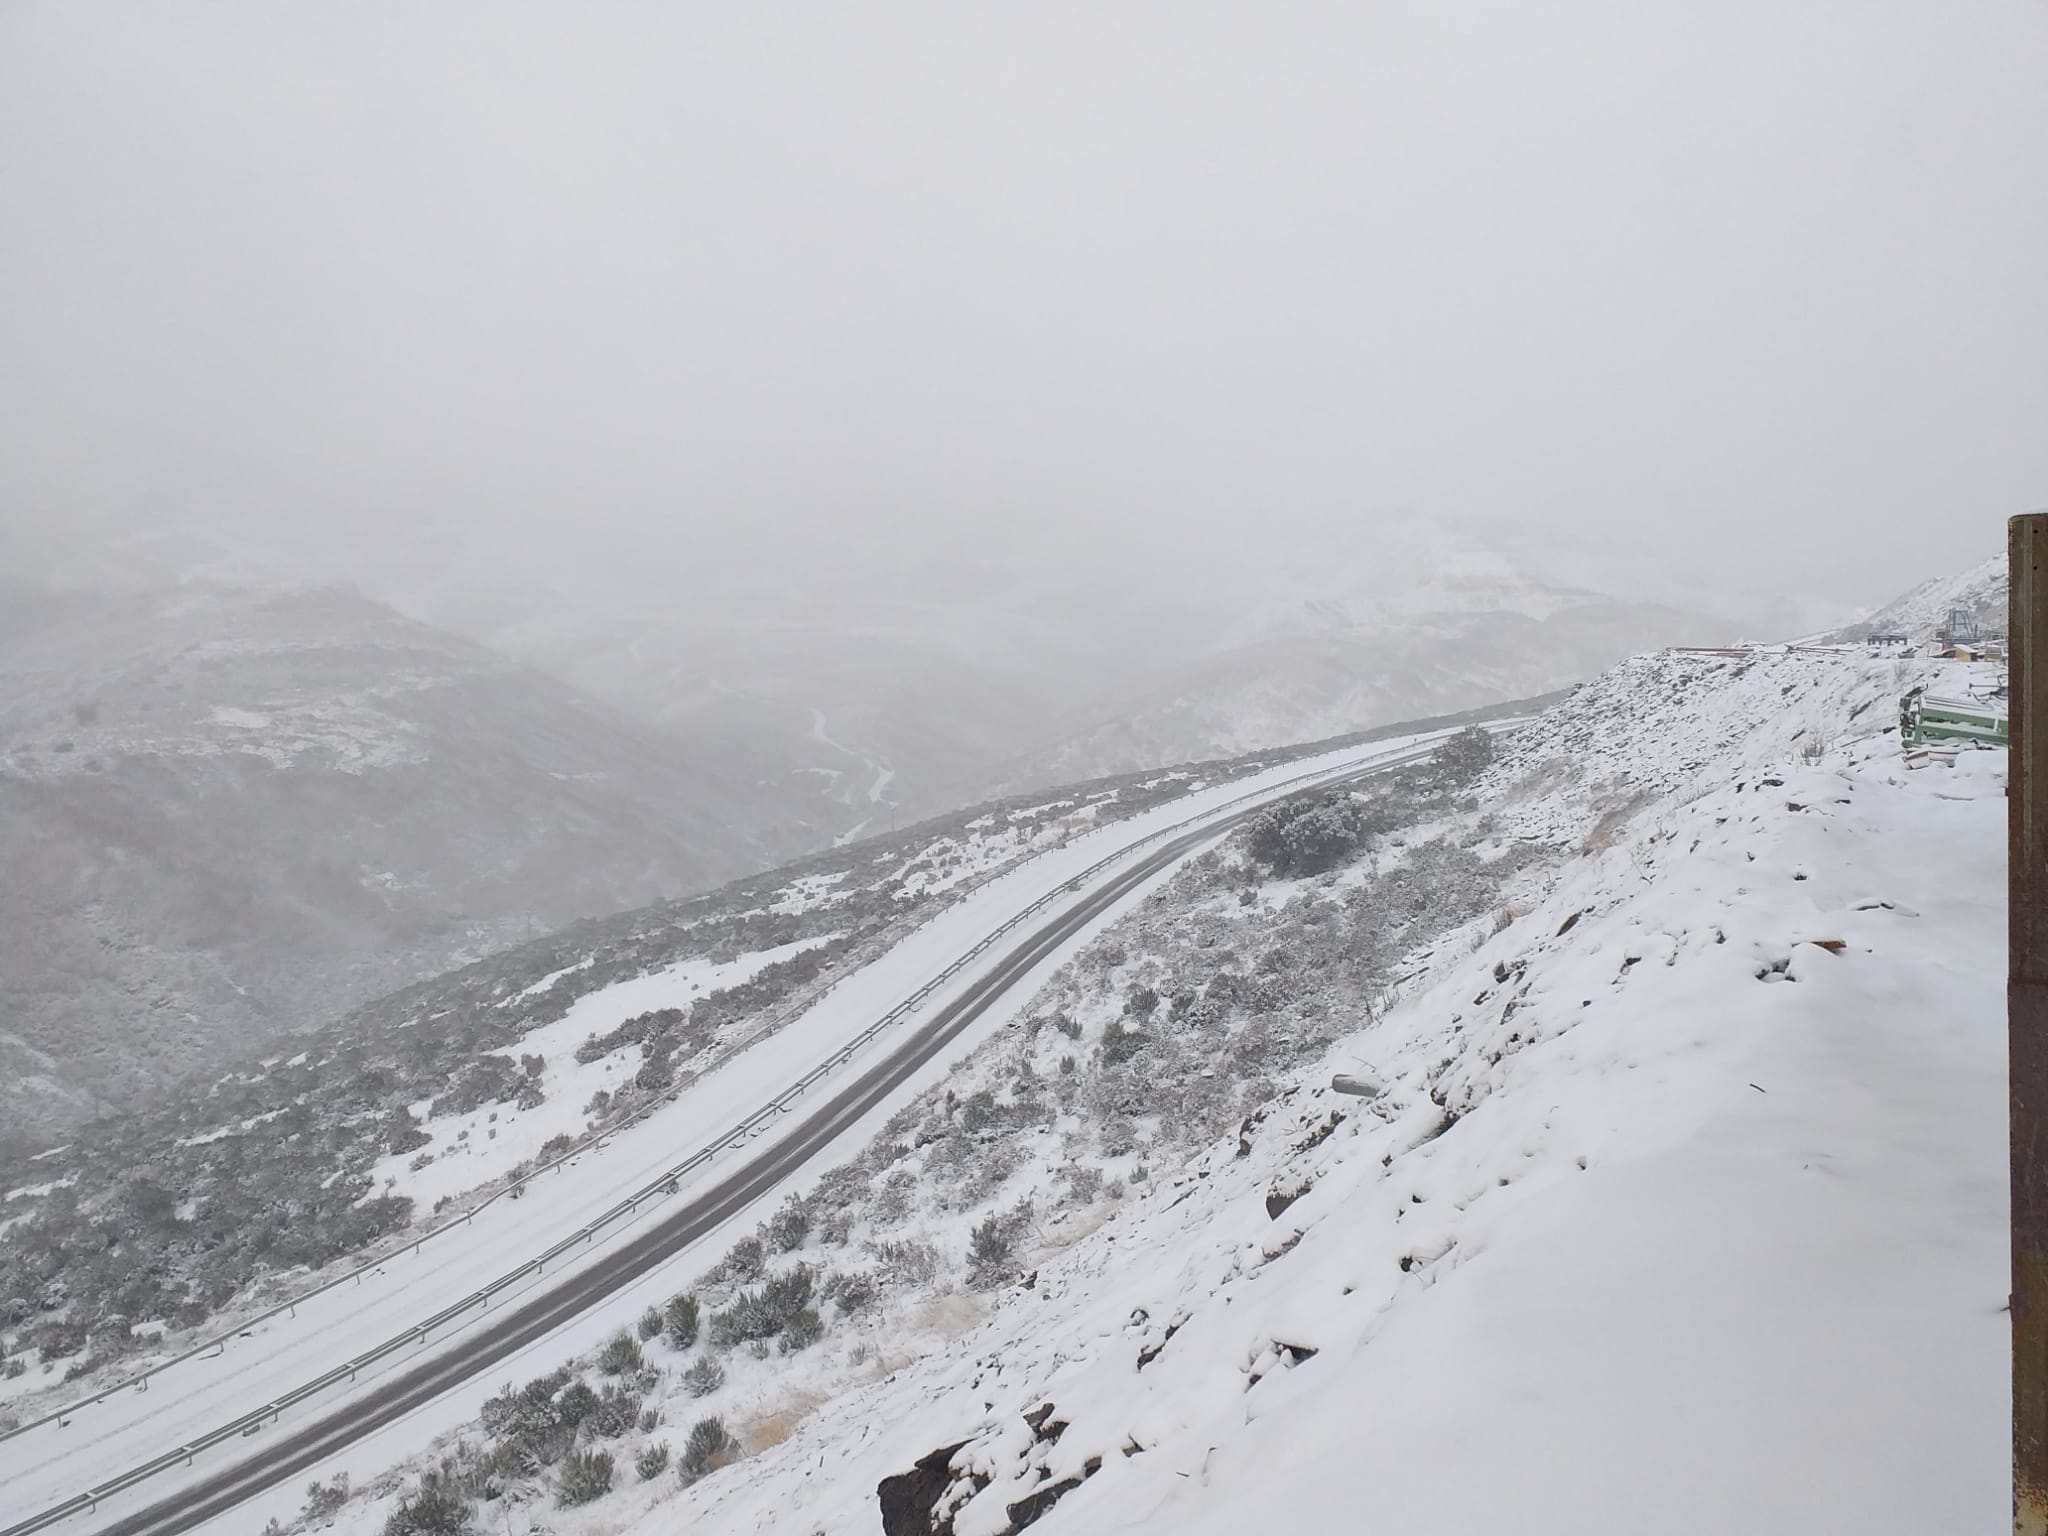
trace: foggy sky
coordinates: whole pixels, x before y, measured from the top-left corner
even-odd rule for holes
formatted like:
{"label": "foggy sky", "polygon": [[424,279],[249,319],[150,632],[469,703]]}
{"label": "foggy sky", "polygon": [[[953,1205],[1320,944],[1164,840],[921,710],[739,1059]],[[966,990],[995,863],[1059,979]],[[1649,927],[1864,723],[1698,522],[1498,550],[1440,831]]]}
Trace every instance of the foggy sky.
{"label": "foggy sky", "polygon": [[1228,570],[1247,540],[1367,559],[1375,528],[1437,515],[1640,551],[1747,588],[1869,599],[1989,553],[2008,514],[2048,506],[2048,91],[2048,9],[2037,0],[1773,3],[911,5],[371,3],[129,6],[55,0],[0,8],[0,524],[165,523],[200,515],[377,537],[427,521],[506,530],[591,569],[674,570],[705,584],[792,567],[906,570],[935,551],[1141,564],[1147,550]]}

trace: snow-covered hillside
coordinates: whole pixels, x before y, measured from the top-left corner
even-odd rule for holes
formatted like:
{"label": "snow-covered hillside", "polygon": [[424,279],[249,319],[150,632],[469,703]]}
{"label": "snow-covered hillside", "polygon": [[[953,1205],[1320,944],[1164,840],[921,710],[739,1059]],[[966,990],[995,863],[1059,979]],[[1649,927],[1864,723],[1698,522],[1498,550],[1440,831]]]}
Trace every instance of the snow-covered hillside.
{"label": "snow-covered hillside", "polygon": [[408,1243],[407,1233],[465,1212],[535,1160],[550,1161],[582,1138],[632,1120],[671,1089],[758,1043],[849,972],[885,954],[942,911],[959,911],[985,883],[1102,828],[1289,762],[1287,756],[1201,765],[985,805],[813,856],[706,894],[583,923],[372,1001],[263,1060],[252,1055],[147,1109],[89,1123],[66,1143],[0,1162],[0,1303],[36,1295],[50,1306],[0,1311],[0,1404],[50,1390],[71,1399],[199,1336],[302,1290],[329,1263]]}
{"label": "snow-covered hillside", "polygon": [[[1937,781],[1910,781],[1882,749],[1715,791],[1588,858],[1543,902],[1336,1062],[1385,1088],[1364,1110],[1307,1087],[1247,1136],[1126,1217],[1113,1253],[1039,1279],[1061,1304],[1056,1340],[1025,1304],[966,1343],[952,1373],[925,1365],[924,1437],[937,1447],[968,1437],[935,1508],[961,1534],[1006,1531],[1031,1493],[1084,1477],[1045,1530],[1222,1533],[1252,1528],[1571,1532],[1917,1532],[1990,1528],[2003,1510],[2003,1282],[1997,888],[2001,772],[1988,754]],[[743,1491],[725,1529],[781,1529]],[[916,1411],[910,1382],[865,1410],[881,1422]]]}
{"label": "snow-covered hillside", "polygon": [[[440,1445],[443,1484],[489,1504],[489,1526],[515,1532],[946,1533],[1311,1530],[1897,1534],[1987,1528],[2003,1510],[2002,753],[1909,772],[1898,757],[1891,700],[1927,664],[1788,654],[1641,657],[1582,689],[1509,744],[1468,798],[1423,802],[1328,873],[1275,877],[1243,845],[1192,867],[1092,947],[958,1073],[697,1283],[707,1310],[766,1306],[801,1278],[812,1322],[791,1312],[780,1350],[676,1343],[656,1320],[624,1381],[645,1420],[568,1435],[617,1452],[609,1489],[511,1472],[506,1441]],[[322,1519],[374,1532],[411,1486],[388,1478]],[[1335,1072],[1366,1086],[1365,1097],[1331,1092]]]}
{"label": "snow-covered hillside", "polygon": [[1532,697],[1564,687],[1645,648],[1677,644],[1719,644],[1735,637],[1732,624],[1681,610],[1536,589],[1511,593],[1508,601],[1536,609],[1476,607],[1414,615],[1304,603],[1296,615],[1271,614],[1272,632],[1183,662],[1100,707],[1071,734],[1009,766],[1003,782],[1017,789],[1207,755],[1255,751],[1283,742],[1332,736],[1386,722],[1437,715],[1506,699]]}
{"label": "snow-covered hillside", "polygon": [[1982,627],[2003,631],[2006,627],[2009,596],[2009,580],[2006,555],[2001,552],[1955,575],[1931,579],[1888,603],[1864,623],[1842,633],[1857,636],[1872,632],[1903,632],[1919,642],[1930,638],[1956,608],[1972,614]]}
{"label": "snow-covered hillside", "polygon": [[0,626],[0,1148],[37,1133],[58,1139],[93,1113],[134,1112],[172,1079],[246,1056],[387,991],[577,920],[699,890],[816,847],[824,838],[793,802],[749,782],[721,782],[656,730],[540,674],[341,589],[257,590],[196,584],[106,597],[67,594],[34,619]]}

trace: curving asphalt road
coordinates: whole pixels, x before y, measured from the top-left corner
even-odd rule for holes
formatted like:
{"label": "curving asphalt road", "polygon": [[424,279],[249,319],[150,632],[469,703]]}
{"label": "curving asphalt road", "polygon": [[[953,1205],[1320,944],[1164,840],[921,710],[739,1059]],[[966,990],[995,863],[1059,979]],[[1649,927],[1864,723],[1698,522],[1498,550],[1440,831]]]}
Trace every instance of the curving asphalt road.
{"label": "curving asphalt road", "polygon": [[[665,1261],[774,1188],[887,1097],[1059,946],[1175,861],[1262,812],[1270,801],[1216,819],[1167,841],[1033,931],[958,998],[941,1008],[890,1053],[812,1112],[800,1129],[658,1222],[606,1258],[468,1336],[459,1345],[307,1425],[266,1443],[254,1454],[106,1528],[103,1536],[178,1536],[330,1456],[341,1447],[394,1421],[532,1343]],[[1436,743],[1319,784],[1322,790],[1430,756]],[[0,1530],[0,1536],[30,1536],[72,1516],[69,1510],[53,1510]]]}

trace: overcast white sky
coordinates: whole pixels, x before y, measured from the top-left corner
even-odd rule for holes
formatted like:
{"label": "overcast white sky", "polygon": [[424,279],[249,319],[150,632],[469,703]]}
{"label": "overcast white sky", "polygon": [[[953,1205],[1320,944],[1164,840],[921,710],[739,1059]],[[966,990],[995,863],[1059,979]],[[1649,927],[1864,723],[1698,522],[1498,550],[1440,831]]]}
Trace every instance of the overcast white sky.
{"label": "overcast white sky", "polygon": [[1324,539],[1334,562],[1358,557],[1388,520],[1440,515],[1658,551],[1706,581],[1874,597],[1995,548],[2002,517],[2048,504],[2048,6],[2038,0],[1458,3],[860,4],[154,3],[14,2],[0,10],[0,520],[239,518],[381,529],[432,519],[517,527],[588,561],[686,549],[699,570],[938,547],[1119,550],[1164,541],[1191,558],[1228,562],[1242,540]]}

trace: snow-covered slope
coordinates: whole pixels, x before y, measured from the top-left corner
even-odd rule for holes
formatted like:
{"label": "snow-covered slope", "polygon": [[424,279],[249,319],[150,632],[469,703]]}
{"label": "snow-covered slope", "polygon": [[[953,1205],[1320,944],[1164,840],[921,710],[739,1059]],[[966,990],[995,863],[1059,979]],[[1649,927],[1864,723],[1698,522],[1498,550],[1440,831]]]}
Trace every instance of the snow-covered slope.
{"label": "snow-covered slope", "polygon": [[341,589],[257,589],[195,585],[110,596],[67,594],[0,636],[0,1020],[0,1141],[76,1120],[94,1108],[131,1108],[165,1080],[334,1017],[361,1000],[575,920],[682,894],[777,862],[822,840],[788,798],[706,773],[664,735],[547,677]]}
{"label": "snow-covered slope", "polygon": [[1974,616],[1982,627],[1999,630],[2006,628],[2010,581],[2003,551],[1958,574],[1931,579],[1888,603],[1863,623],[1841,633],[1846,637],[1858,637],[1871,632],[1903,632],[1920,642],[1928,639],[1958,607]]}
{"label": "snow-covered slope", "polygon": [[[1933,664],[1794,654],[1640,657],[1584,688],[1506,746],[1469,801],[1435,807],[1333,874],[1272,880],[1232,852],[1195,866],[1063,972],[1015,1030],[989,1043],[857,1162],[816,1182],[769,1267],[804,1261],[827,1295],[879,1214],[860,1310],[831,1301],[823,1342],[725,1355],[729,1377],[700,1395],[678,1372],[699,1357],[653,1340],[638,1382],[661,1422],[618,1439],[619,1475],[587,1510],[516,1479],[488,1502],[492,1529],[582,1533],[702,1529],[733,1533],[1241,1532],[1245,1529],[1909,1535],[1989,1527],[2003,1511],[2002,754],[1909,773],[1890,733],[1896,688]],[[740,1466],[635,1479],[623,1463],[686,1440],[702,1414],[717,1414]],[[1495,895],[1448,929],[1423,912],[1453,882]],[[403,1487],[387,1480],[341,1515],[345,1529],[376,1530]],[[443,1443],[450,1477],[477,1491],[478,1450]],[[1212,1140],[1198,1129],[1235,1094],[1248,1109]],[[734,1271],[703,1280],[708,1308],[730,1293]],[[1368,1085],[1365,1099],[1329,1091],[1336,1071]]]}
{"label": "snow-covered slope", "polygon": [[1508,594],[1512,606],[1415,613],[1307,601],[1264,615],[1272,629],[1148,679],[1058,742],[1008,766],[1005,785],[1021,788],[1202,756],[1259,750],[1281,742],[1326,737],[1396,720],[1424,717],[1554,691],[1642,649],[1670,644],[1719,644],[1733,637],[1729,624],[1686,611],[1531,588]]}
{"label": "snow-covered slope", "polygon": [[[930,1528],[983,1536],[1014,1529],[1033,1496],[1081,1479],[1038,1526],[1048,1532],[1304,1529],[1907,1533],[1989,1527],[2003,1510],[2003,1215],[2000,1017],[2002,759],[1984,753],[1916,778],[1877,733],[1804,764],[1791,748],[1809,708],[1846,720],[1885,680],[1790,660],[1750,667],[1638,664],[1566,707],[1497,776],[1504,791],[1550,760],[1599,759],[1618,789],[1656,793],[1627,826],[1532,795],[1499,813],[1529,836],[1582,841],[1546,896],[1329,1061],[1383,1087],[1364,1107],[1305,1082],[1241,1138],[1151,1193],[950,1349],[818,1419],[713,1505],[723,1530],[872,1530],[849,1504],[860,1484],[949,1445]],[[809,1491],[800,1462],[846,1465],[790,1525],[767,1502]],[[853,1448],[855,1420],[892,1427]]]}
{"label": "snow-covered slope", "polygon": [[[1307,750],[1093,783],[982,806],[829,851],[703,895],[583,923],[368,1003],[274,1054],[189,1083],[151,1108],[86,1123],[66,1144],[0,1163],[0,1298],[47,1297],[48,1308],[0,1312],[0,1401],[50,1392],[72,1401],[308,1288],[324,1268],[410,1247],[423,1227],[463,1220],[532,1163],[576,1155],[575,1143],[600,1134],[638,1160],[582,1175],[552,1192],[602,1207],[676,1162],[675,1141],[770,1097],[831,1049],[810,1029],[871,1020],[897,1000],[842,990],[850,974],[874,980],[930,961],[932,944],[968,946],[1001,921],[1020,878],[1062,884],[1114,842],[1300,767]],[[1334,746],[1339,763],[1392,750],[1383,736]],[[830,992],[829,1020],[811,1018]]]}
{"label": "snow-covered slope", "polygon": [[[1061,1270],[1047,1290],[1068,1290],[1056,1343],[1025,1319],[969,1341],[982,1380],[924,1417],[934,1447],[974,1434],[948,1464],[958,1533],[1006,1532],[1031,1492],[1101,1466],[1043,1522],[1045,1531],[1227,1533],[1253,1528],[1559,1532],[1917,1532],[1990,1528],[2003,1512],[2003,1206],[1999,1008],[2001,764],[1987,753],[1936,779],[1911,780],[1882,746],[1711,792],[1632,829],[1336,1063],[1386,1088],[1365,1111],[1307,1088],[1247,1137],[1248,1155],[1221,1152],[1119,1232],[1114,1262]],[[909,1410],[909,1394],[868,1405],[878,1419]],[[1265,1196],[1299,1195],[1272,1221]]]}

